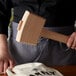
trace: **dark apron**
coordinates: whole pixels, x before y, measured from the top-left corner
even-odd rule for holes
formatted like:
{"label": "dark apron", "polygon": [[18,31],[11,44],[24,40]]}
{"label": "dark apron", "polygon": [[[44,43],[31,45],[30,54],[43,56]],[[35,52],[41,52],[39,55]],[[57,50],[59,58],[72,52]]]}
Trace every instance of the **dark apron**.
{"label": "dark apron", "polygon": [[[30,45],[25,44],[17,42],[16,39],[17,27],[18,23],[12,22],[11,31],[9,42],[10,50],[12,55],[16,61],[18,65],[19,64],[31,62],[41,62],[49,66],[54,65],[75,65],[76,63],[76,51],[68,48],[66,45],[60,42],[57,42],[50,39],[40,38],[39,42],[36,46]],[[72,27],[68,26],[70,27],[66,27],[54,28],[55,27],[51,28],[51,27],[47,29],[55,30],[54,31],[69,35],[74,31],[74,27]]]}

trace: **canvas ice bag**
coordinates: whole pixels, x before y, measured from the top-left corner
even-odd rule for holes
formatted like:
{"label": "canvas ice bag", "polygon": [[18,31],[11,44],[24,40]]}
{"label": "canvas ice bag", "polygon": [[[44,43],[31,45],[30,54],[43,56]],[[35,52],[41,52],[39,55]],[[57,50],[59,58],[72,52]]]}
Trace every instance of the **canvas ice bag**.
{"label": "canvas ice bag", "polygon": [[[64,76],[59,71],[53,68],[50,68],[41,63],[37,63],[35,62],[35,63],[27,63],[27,64],[21,64],[21,65],[18,65],[13,68],[12,71],[10,69],[7,69],[7,71],[6,70],[8,76]],[[12,71],[14,71],[12,72]]]}

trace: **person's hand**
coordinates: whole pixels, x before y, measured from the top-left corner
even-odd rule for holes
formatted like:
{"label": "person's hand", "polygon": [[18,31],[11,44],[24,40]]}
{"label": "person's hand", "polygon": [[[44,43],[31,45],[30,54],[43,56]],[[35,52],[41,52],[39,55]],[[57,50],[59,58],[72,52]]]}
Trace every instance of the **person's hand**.
{"label": "person's hand", "polygon": [[76,32],[73,32],[69,38],[67,42],[67,45],[68,47],[76,50]]}
{"label": "person's hand", "polygon": [[1,73],[6,73],[6,69],[9,67],[11,69],[14,67],[15,63],[8,50],[7,40],[6,36],[2,35],[0,35],[0,73],[3,74]]}
{"label": "person's hand", "polygon": [[7,51],[6,48],[2,47],[1,49],[0,47],[0,50],[4,50],[0,52],[0,73],[6,73],[6,69],[9,67],[11,70],[13,68],[15,64],[14,65],[14,61],[10,55]]}

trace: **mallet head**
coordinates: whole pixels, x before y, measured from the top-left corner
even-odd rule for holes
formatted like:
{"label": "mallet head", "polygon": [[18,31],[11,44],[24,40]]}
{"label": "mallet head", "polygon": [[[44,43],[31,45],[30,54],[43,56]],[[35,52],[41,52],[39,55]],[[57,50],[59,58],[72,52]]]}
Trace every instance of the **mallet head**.
{"label": "mallet head", "polygon": [[45,23],[45,19],[39,16],[29,12],[30,11],[25,11],[24,15],[23,16],[21,21],[19,22],[17,36],[16,37],[16,41],[25,43],[29,44],[33,44],[33,45],[37,44],[40,37],[40,34],[43,27]]}

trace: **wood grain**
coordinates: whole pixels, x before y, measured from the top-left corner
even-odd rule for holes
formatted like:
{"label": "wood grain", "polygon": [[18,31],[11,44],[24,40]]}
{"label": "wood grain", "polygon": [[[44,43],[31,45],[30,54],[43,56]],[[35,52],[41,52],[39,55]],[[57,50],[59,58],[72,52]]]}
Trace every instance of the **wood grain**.
{"label": "wood grain", "polygon": [[42,37],[50,39],[64,43],[67,43],[67,41],[69,37],[69,36],[59,33],[52,31],[49,30],[45,28],[43,28],[41,34]]}
{"label": "wood grain", "polygon": [[76,76],[76,66],[54,66],[52,67],[58,70],[65,76]]}
{"label": "wood grain", "polygon": [[[40,34],[43,27],[43,26],[45,22],[45,19],[41,17],[36,15],[28,12],[29,13],[28,16],[27,15],[26,11],[21,21],[19,22],[19,25],[18,25],[18,32],[17,32],[16,41],[18,41],[18,42],[23,42],[24,43],[35,45],[37,44],[40,37]],[[27,17],[26,17],[27,16]]]}

